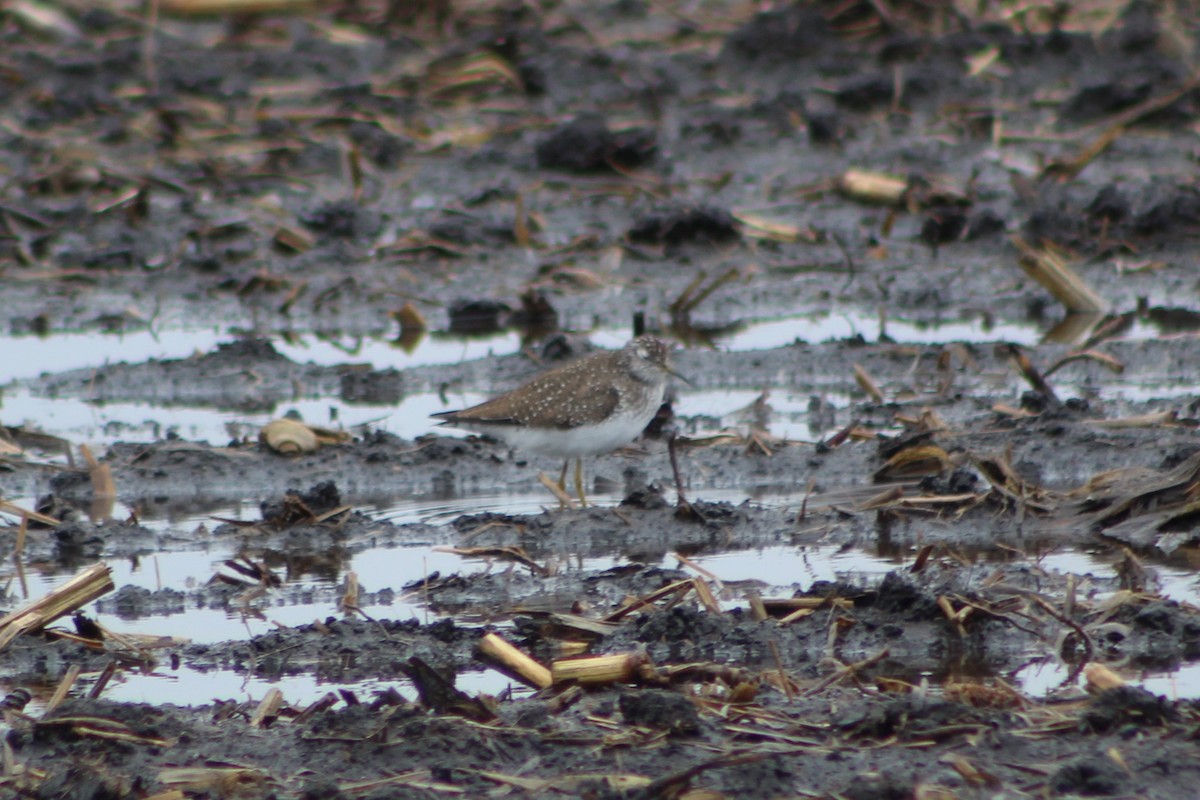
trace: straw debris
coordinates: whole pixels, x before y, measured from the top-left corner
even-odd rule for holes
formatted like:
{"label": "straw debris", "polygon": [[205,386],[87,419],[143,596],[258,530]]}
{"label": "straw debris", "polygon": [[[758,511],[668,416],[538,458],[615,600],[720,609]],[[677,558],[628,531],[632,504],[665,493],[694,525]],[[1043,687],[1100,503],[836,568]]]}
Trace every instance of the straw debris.
{"label": "straw debris", "polygon": [[20,635],[36,632],[57,619],[112,591],[114,587],[111,577],[111,569],[104,561],[80,571],[74,578],[44,595],[37,600],[11,613],[0,619],[0,649],[4,648]]}

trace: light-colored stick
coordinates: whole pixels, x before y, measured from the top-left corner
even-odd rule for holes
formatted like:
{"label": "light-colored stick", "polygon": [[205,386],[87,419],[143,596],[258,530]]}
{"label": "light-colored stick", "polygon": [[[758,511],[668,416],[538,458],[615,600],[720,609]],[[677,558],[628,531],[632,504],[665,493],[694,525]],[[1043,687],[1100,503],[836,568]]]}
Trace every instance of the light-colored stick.
{"label": "light-colored stick", "polygon": [[635,680],[640,667],[650,663],[648,656],[640,651],[619,654],[562,659],[554,661],[551,669],[553,685],[573,683],[583,686],[593,686],[618,682],[631,682]]}
{"label": "light-colored stick", "polygon": [[186,800],[186,796],[182,790],[172,789],[145,798],[145,800]]}
{"label": "light-colored stick", "polygon": [[693,578],[692,580],[695,592],[702,605],[711,613],[718,614],[723,613],[719,604],[708,585],[703,578]]}
{"label": "light-colored stick", "polygon": [[884,403],[884,395],[875,382],[861,365],[855,364],[853,369],[856,382],[860,388],[870,396],[875,403]]}
{"label": "light-colored stick", "polygon": [[1108,668],[1099,664],[1091,664],[1083,671],[1088,691],[1095,692],[1101,692],[1109,689],[1116,688],[1126,685],[1125,681],[1118,675]]}
{"label": "light-colored stick", "polygon": [[19,516],[26,517],[30,520],[40,524],[55,527],[61,524],[61,521],[55,518],[29,509],[25,509],[10,502],[0,499],[0,512],[11,514],[15,516]]}
{"label": "light-colored stick", "polygon": [[1070,311],[1085,313],[1105,313],[1109,305],[1085,283],[1060,255],[1046,248],[1036,248],[1015,235],[1011,240],[1023,256],[1018,261],[1026,273],[1045,288]]}
{"label": "light-colored stick", "polygon": [[67,695],[77,679],[81,671],[80,664],[72,664],[60,682],[50,700],[46,705],[43,712],[43,716],[49,715],[66,699]]}
{"label": "light-colored stick", "polygon": [[551,671],[531,657],[495,633],[488,633],[480,641],[478,647],[480,653],[498,663],[504,670],[531,687],[539,690],[547,688],[553,684]]}
{"label": "light-colored stick", "polygon": [[0,650],[20,635],[38,630],[62,616],[113,590],[114,586],[111,577],[111,568],[102,561],[82,571],[69,581],[35,601],[7,615],[0,620]]}
{"label": "light-colored stick", "polygon": [[117,494],[115,484],[110,465],[100,463],[87,445],[80,445],[79,449],[87,466],[92,487],[92,498],[89,510],[89,518],[94,522],[103,522],[111,518]]}
{"label": "light-colored stick", "polygon": [[162,13],[183,16],[208,16],[230,14],[277,13],[298,12],[311,8],[313,0],[164,0],[160,5]]}
{"label": "light-colored stick", "polygon": [[837,187],[844,194],[852,199],[889,205],[901,205],[909,187],[908,180],[899,176],[859,169],[850,168],[837,179]]}
{"label": "light-colored stick", "polygon": [[1177,412],[1172,410],[1110,419],[1087,420],[1086,424],[1105,429],[1121,429],[1158,427],[1174,424],[1177,420]]}
{"label": "light-colored stick", "polygon": [[538,476],[539,481],[559,500],[563,507],[570,509],[575,508],[574,500],[563,490],[555,480],[544,472],[540,472]]}
{"label": "light-colored stick", "polygon": [[761,597],[756,594],[750,594],[747,598],[753,619],[757,621],[764,621],[770,617]]}
{"label": "light-colored stick", "polygon": [[283,692],[277,687],[272,687],[266,694],[258,706],[250,721],[251,727],[262,727],[277,716],[283,704]]}

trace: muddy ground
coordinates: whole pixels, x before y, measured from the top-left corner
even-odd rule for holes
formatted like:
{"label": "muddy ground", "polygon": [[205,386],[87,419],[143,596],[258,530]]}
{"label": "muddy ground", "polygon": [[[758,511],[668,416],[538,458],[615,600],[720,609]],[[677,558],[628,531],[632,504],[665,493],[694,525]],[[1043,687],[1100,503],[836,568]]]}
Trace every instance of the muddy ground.
{"label": "muddy ground", "polygon": [[[623,338],[643,327],[679,343],[680,394],[736,389],[768,393],[736,420],[662,414],[639,443],[590,463],[593,490],[625,499],[614,505],[513,515],[480,511],[443,524],[396,524],[362,510],[408,498],[442,500],[537,488],[535,473],[557,466],[478,437],[393,435],[385,419],[315,453],[286,459],[249,438],[114,443],[101,452],[129,518],[106,519],[77,451],[41,420],[2,418],[12,444],[0,452],[0,497],[33,499],[60,523],[31,528],[16,554],[18,516],[6,515],[5,556],[42,573],[69,575],[100,560],[136,559],[209,541],[245,557],[240,580],[147,589],[119,585],[84,611],[114,631],[122,620],[171,617],[195,607],[269,616],[272,606],[340,600],[353,554],[420,543],[487,548],[494,569],[363,588],[342,615],[231,642],[168,644],[28,633],[0,651],[3,684],[32,690],[28,715],[11,696],[0,794],[37,798],[574,796],[780,798],[1195,797],[1200,708],[1105,678],[1174,670],[1200,659],[1200,613],[1162,594],[1156,569],[1191,569],[1199,460],[1195,330],[1200,326],[1200,190],[1196,185],[1195,10],[1185,3],[959,10],[912,3],[617,3],[323,5],[319,11],[189,17],[186,3],[160,3],[156,24],[139,7],[13,4],[0,9],[0,260],[3,391],[46,399],[280,413],[302,398],[386,406],[418,394],[494,393],[591,348],[590,332]],[[108,665],[135,672],[147,661],[268,677],[315,675],[330,685],[329,701],[269,708],[215,697],[155,705],[106,701],[101,675]],[[493,631],[547,665],[567,653],[628,654],[635,664],[616,681],[481,698],[455,694],[445,680],[495,666],[478,648]],[[688,557],[730,550],[819,546],[864,550],[897,563],[881,581],[853,575],[783,587],[698,573]],[[929,326],[969,320],[985,333],[973,342],[893,341],[885,332],[731,352],[722,338],[757,324],[832,309]],[[275,345],[301,337],[394,340],[400,365],[300,363]],[[1020,268],[1022,250],[1067,261],[1103,302],[1101,312],[1080,321]],[[114,335],[219,327],[228,342],[187,358],[127,362]],[[520,330],[521,350],[453,364],[402,363],[424,340]],[[93,330],[96,364],[32,377],[22,341]],[[809,394],[808,437],[772,436],[772,397]],[[263,501],[258,525],[211,519],[200,531],[147,523]],[[1106,568],[1070,576],[1041,567],[1042,555],[1061,548],[1099,555]],[[898,175],[903,195],[866,199],[844,180],[849,169]],[[1023,692],[1012,676],[1037,659],[1059,665],[1064,679],[1043,696]],[[1035,326],[1043,342],[1014,350],[985,332],[1001,323]],[[418,686],[420,698],[345,690],[365,679]],[[389,617],[391,603],[415,596],[435,622]],[[74,665],[84,677],[48,712],[48,696]],[[679,500],[667,448],[674,434],[687,507]],[[600,555],[620,560],[607,570],[555,566]]]}

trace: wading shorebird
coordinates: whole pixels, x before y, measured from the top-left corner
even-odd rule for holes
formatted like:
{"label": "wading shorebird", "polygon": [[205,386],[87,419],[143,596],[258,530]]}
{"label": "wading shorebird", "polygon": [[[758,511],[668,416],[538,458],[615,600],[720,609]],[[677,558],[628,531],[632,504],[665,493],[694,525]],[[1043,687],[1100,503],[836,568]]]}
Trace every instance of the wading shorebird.
{"label": "wading shorebird", "polygon": [[558,486],[565,491],[566,472],[571,459],[575,459],[575,490],[582,507],[587,505],[584,493],[582,457],[607,453],[636,439],[661,407],[669,375],[688,382],[669,366],[670,344],[646,334],[632,340],[619,350],[594,353],[544,373],[516,389],[466,409],[433,414],[446,425],[495,436],[518,450],[565,459]]}

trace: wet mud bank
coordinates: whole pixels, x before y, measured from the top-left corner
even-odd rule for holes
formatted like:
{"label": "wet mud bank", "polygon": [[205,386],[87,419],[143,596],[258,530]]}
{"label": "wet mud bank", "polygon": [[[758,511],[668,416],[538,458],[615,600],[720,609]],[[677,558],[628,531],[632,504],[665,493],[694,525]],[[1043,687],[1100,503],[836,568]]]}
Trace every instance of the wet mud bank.
{"label": "wet mud bank", "polygon": [[[3,610],[33,609],[103,560],[114,583],[26,628],[26,612],[0,620],[0,668],[6,748],[0,795],[45,798],[572,796],[774,798],[1190,797],[1200,693],[1194,498],[1199,486],[1196,257],[1194,8],[1136,2],[1102,8],[941,10],[913,4],[555,3],[397,8],[361,3],[202,18],[166,1],[153,22],[128,9],[10,6],[0,15],[0,556],[10,565]],[[467,405],[642,328],[675,342],[680,382],[642,439],[588,463],[593,508],[558,508],[536,479],[560,464],[432,427],[428,414]],[[258,439],[266,421],[290,413],[333,432],[313,451],[287,457]]]}

